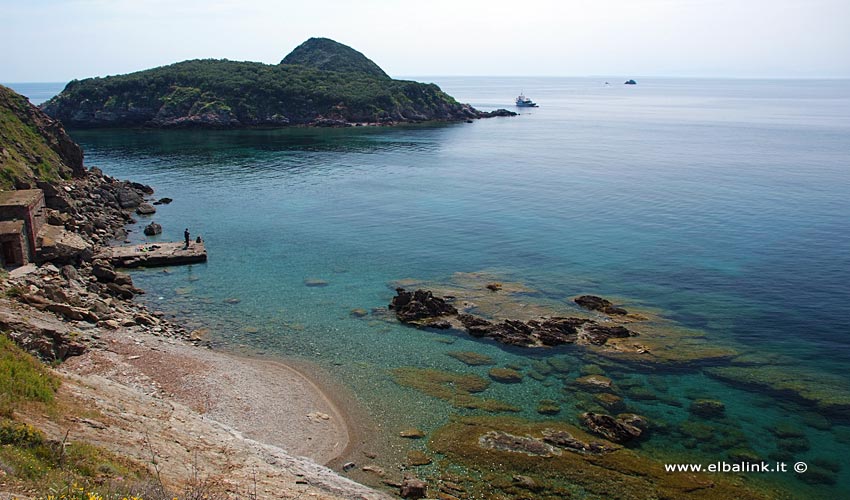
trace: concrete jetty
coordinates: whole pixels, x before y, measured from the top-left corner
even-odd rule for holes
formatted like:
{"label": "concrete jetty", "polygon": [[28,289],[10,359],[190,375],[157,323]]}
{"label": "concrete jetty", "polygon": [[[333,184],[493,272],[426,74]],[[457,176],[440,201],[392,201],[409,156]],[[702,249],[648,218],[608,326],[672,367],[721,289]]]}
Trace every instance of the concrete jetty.
{"label": "concrete jetty", "polygon": [[117,246],[111,247],[95,257],[108,260],[113,266],[126,268],[166,266],[207,262],[207,253],[203,242],[191,242],[187,248],[184,243],[174,242],[157,242],[128,246]]}

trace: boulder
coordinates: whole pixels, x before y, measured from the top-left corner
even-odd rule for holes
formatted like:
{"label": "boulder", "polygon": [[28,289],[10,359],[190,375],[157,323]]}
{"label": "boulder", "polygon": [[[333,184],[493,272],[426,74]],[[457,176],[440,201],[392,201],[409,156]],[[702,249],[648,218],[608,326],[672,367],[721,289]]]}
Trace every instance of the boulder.
{"label": "boulder", "polygon": [[61,212],[57,210],[49,209],[45,209],[47,214],[46,220],[49,225],[66,227],[73,222],[73,218],[70,214]]}
{"label": "boulder", "polygon": [[126,209],[135,208],[141,205],[144,201],[143,196],[127,184],[122,184],[117,190],[117,196],[118,202],[121,208]]}
{"label": "boulder", "polygon": [[46,225],[40,229],[37,239],[37,260],[44,262],[49,261],[55,264],[76,264],[91,257],[92,253],[92,248],[83,238],[58,226]]}
{"label": "boulder", "polygon": [[173,201],[172,199],[167,197],[162,197],[164,198],[161,198],[154,203],[155,205],[159,204],[160,205],[165,204],[169,204]]}
{"label": "boulder", "polygon": [[150,236],[157,235],[162,233],[162,229],[161,225],[155,222],[152,222],[146,226],[143,231],[145,235]]}
{"label": "boulder", "polygon": [[98,281],[105,283],[113,282],[116,278],[117,274],[111,265],[106,260],[98,259],[93,262],[91,274],[96,277]]}
{"label": "boulder", "polygon": [[76,268],[70,265],[64,265],[60,271],[62,276],[66,279],[70,281],[74,281],[78,279],[79,275]]}
{"label": "boulder", "polygon": [[403,498],[408,499],[421,499],[427,497],[427,483],[419,479],[412,476],[406,475],[401,483],[399,495]]}
{"label": "boulder", "polygon": [[133,287],[125,285],[120,285],[116,283],[111,282],[106,284],[107,291],[115,296],[128,300],[133,298],[135,294],[135,290]]}
{"label": "boulder", "polygon": [[581,415],[581,421],[590,431],[611,441],[618,443],[624,443],[640,437],[642,430],[635,426],[624,421],[605,414],[599,414],[591,412],[586,412]]}
{"label": "boulder", "polygon": [[156,213],[156,208],[152,205],[148,203],[141,203],[136,209],[136,213],[140,215],[150,215]]}

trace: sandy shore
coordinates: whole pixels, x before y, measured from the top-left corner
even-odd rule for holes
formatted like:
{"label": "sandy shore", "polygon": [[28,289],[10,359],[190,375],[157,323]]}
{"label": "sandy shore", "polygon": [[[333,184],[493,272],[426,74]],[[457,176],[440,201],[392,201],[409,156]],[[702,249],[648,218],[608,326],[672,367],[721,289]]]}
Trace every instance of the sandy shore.
{"label": "sandy shore", "polygon": [[199,413],[236,429],[246,437],[282,448],[294,455],[307,457],[323,465],[340,456],[348,445],[350,433],[346,418],[339,407],[311,380],[291,367],[279,362],[237,356],[190,345],[177,341],[136,332],[129,334],[113,332],[105,334],[106,350],[92,350],[83,355],[69,359],[62,367],[63,371],[80,375],[98,375],[138,389],[149,395],[169,399],[185,405]]}
{"label": "sandy shore", "polygon": [[[154,453],[165,482],[179,489],[186,479],[197,470],[238,497],[245,494],[245,485],[256,482],[260,498],[285,498],[305,493],[312,498],[347,498],[382,499],[390,497],[349,480],[320,465],[341,458],[357,429],[351,431],[342,403],[334,403],[335,395],[291,366],[275,361],[243,357],[192,345],[176,339],[152,335],[137,329],[122,329],[112,331],[98,329],[99,341],[105,346],[68,359],[59,369],[65,376],[63,395],[99,413],[97,419],[78,419],[63,424],[73,428],[72,435],[113,450],[140,462],[150,462]],[[66,427],[57,427],[53,433],[61,436]],[[37,422],[50,430],[51,421]]]}

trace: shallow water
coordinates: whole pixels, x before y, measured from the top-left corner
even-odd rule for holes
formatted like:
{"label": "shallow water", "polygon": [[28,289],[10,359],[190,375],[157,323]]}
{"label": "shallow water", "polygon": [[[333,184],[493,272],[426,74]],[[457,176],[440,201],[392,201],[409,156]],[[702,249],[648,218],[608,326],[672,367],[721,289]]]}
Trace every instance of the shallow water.
{"label": "shallow water", "polygon": [[[207,265],[135,272],[133,279],[150,293],[142,299],[210,330],[215,341],[280,356],[304,357],[322,364],[349,386],[390,435],[411,425],[432,431],[454,413],[473,413],[395,384],[387,370],[408,365],[486,374],[489,367],[469,367],[444,354],[448,351],[474,351],[490,355],[502,366],[552,356],[565,359],[572,368],[565,378],[577,378],[583,364],[600,363],[615,383],[641,383],[659,399],[626,399],[632,410],[673,426],[687,419],[690,400],[706,396],[725,402],[728,428],[743,431],[745,445],[763,457],[776,452],[777,439],[769,428],[781,421],[804,430],[810,449],[794,452],[792,462],[819,458],[839,463],[841,471],[829,475],[837,484],[808,485],[793,474],[754,477],[803,497],[850,494],[850,469],[840,462],[850,446],[850,427],[830,415],[831,427],[815,423],[817,410],[779,396],[731,387],[699,370],[641,372],[567,348],[532,353],[453,334],[418,331],[372,317],[351,317],[352,308],[384,308],[393,294],[391,283],[404,277],[447,282],[455,272],[487,271],[499,280],[520,282],[537,291],[526,299],[571,308],[568,298],[585,292],[621,298],[633,307],[648,307],[685,326],[705,331],[709,339],[761,356],[782,356],[782,363],[807,371],[813,378],[844,375],[850,359],[847,337],[850,290],[850,93],[846,81],[641,80],[637,86],[603,85],[604,79],[435,78],[454,97],[484,109],[507,106],[521,88],[542,106],[515,117],[452,125],[324,130],[224,131],[71,131],[86,151],[86,163],[113,175],[154,185],[158,196],[175,198],[152,218],[164,227],[163,239],[179,240],[185,227],[205,238],[211,256]],[[523,418],[544,419],[534,410],[541,399],[556,399],[563,407],[556,419],[576,422],[580,406],[554,374],[541,382],[526,377],[521,384],[493,384],[483,395],[519,404]],[[688,449],[682,437],[661,428],[639,447],[656,455],[675,450],[705,462],[724,459],[725,451],[708,444]],[[399,455],[412,444],[385,437]],[[325,279],[327,287],[305,287],[306,279]],[[141,240],[142,217],[132,239]]]}

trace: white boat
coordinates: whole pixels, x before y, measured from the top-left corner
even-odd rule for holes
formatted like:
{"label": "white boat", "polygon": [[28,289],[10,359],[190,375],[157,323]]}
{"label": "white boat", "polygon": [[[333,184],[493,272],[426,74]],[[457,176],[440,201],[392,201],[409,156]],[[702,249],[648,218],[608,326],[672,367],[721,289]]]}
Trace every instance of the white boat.
{"label": "white boat", "polygon": [[528,98],[521,93],[516,99],[516,107],[538,107],[538,105]]}

